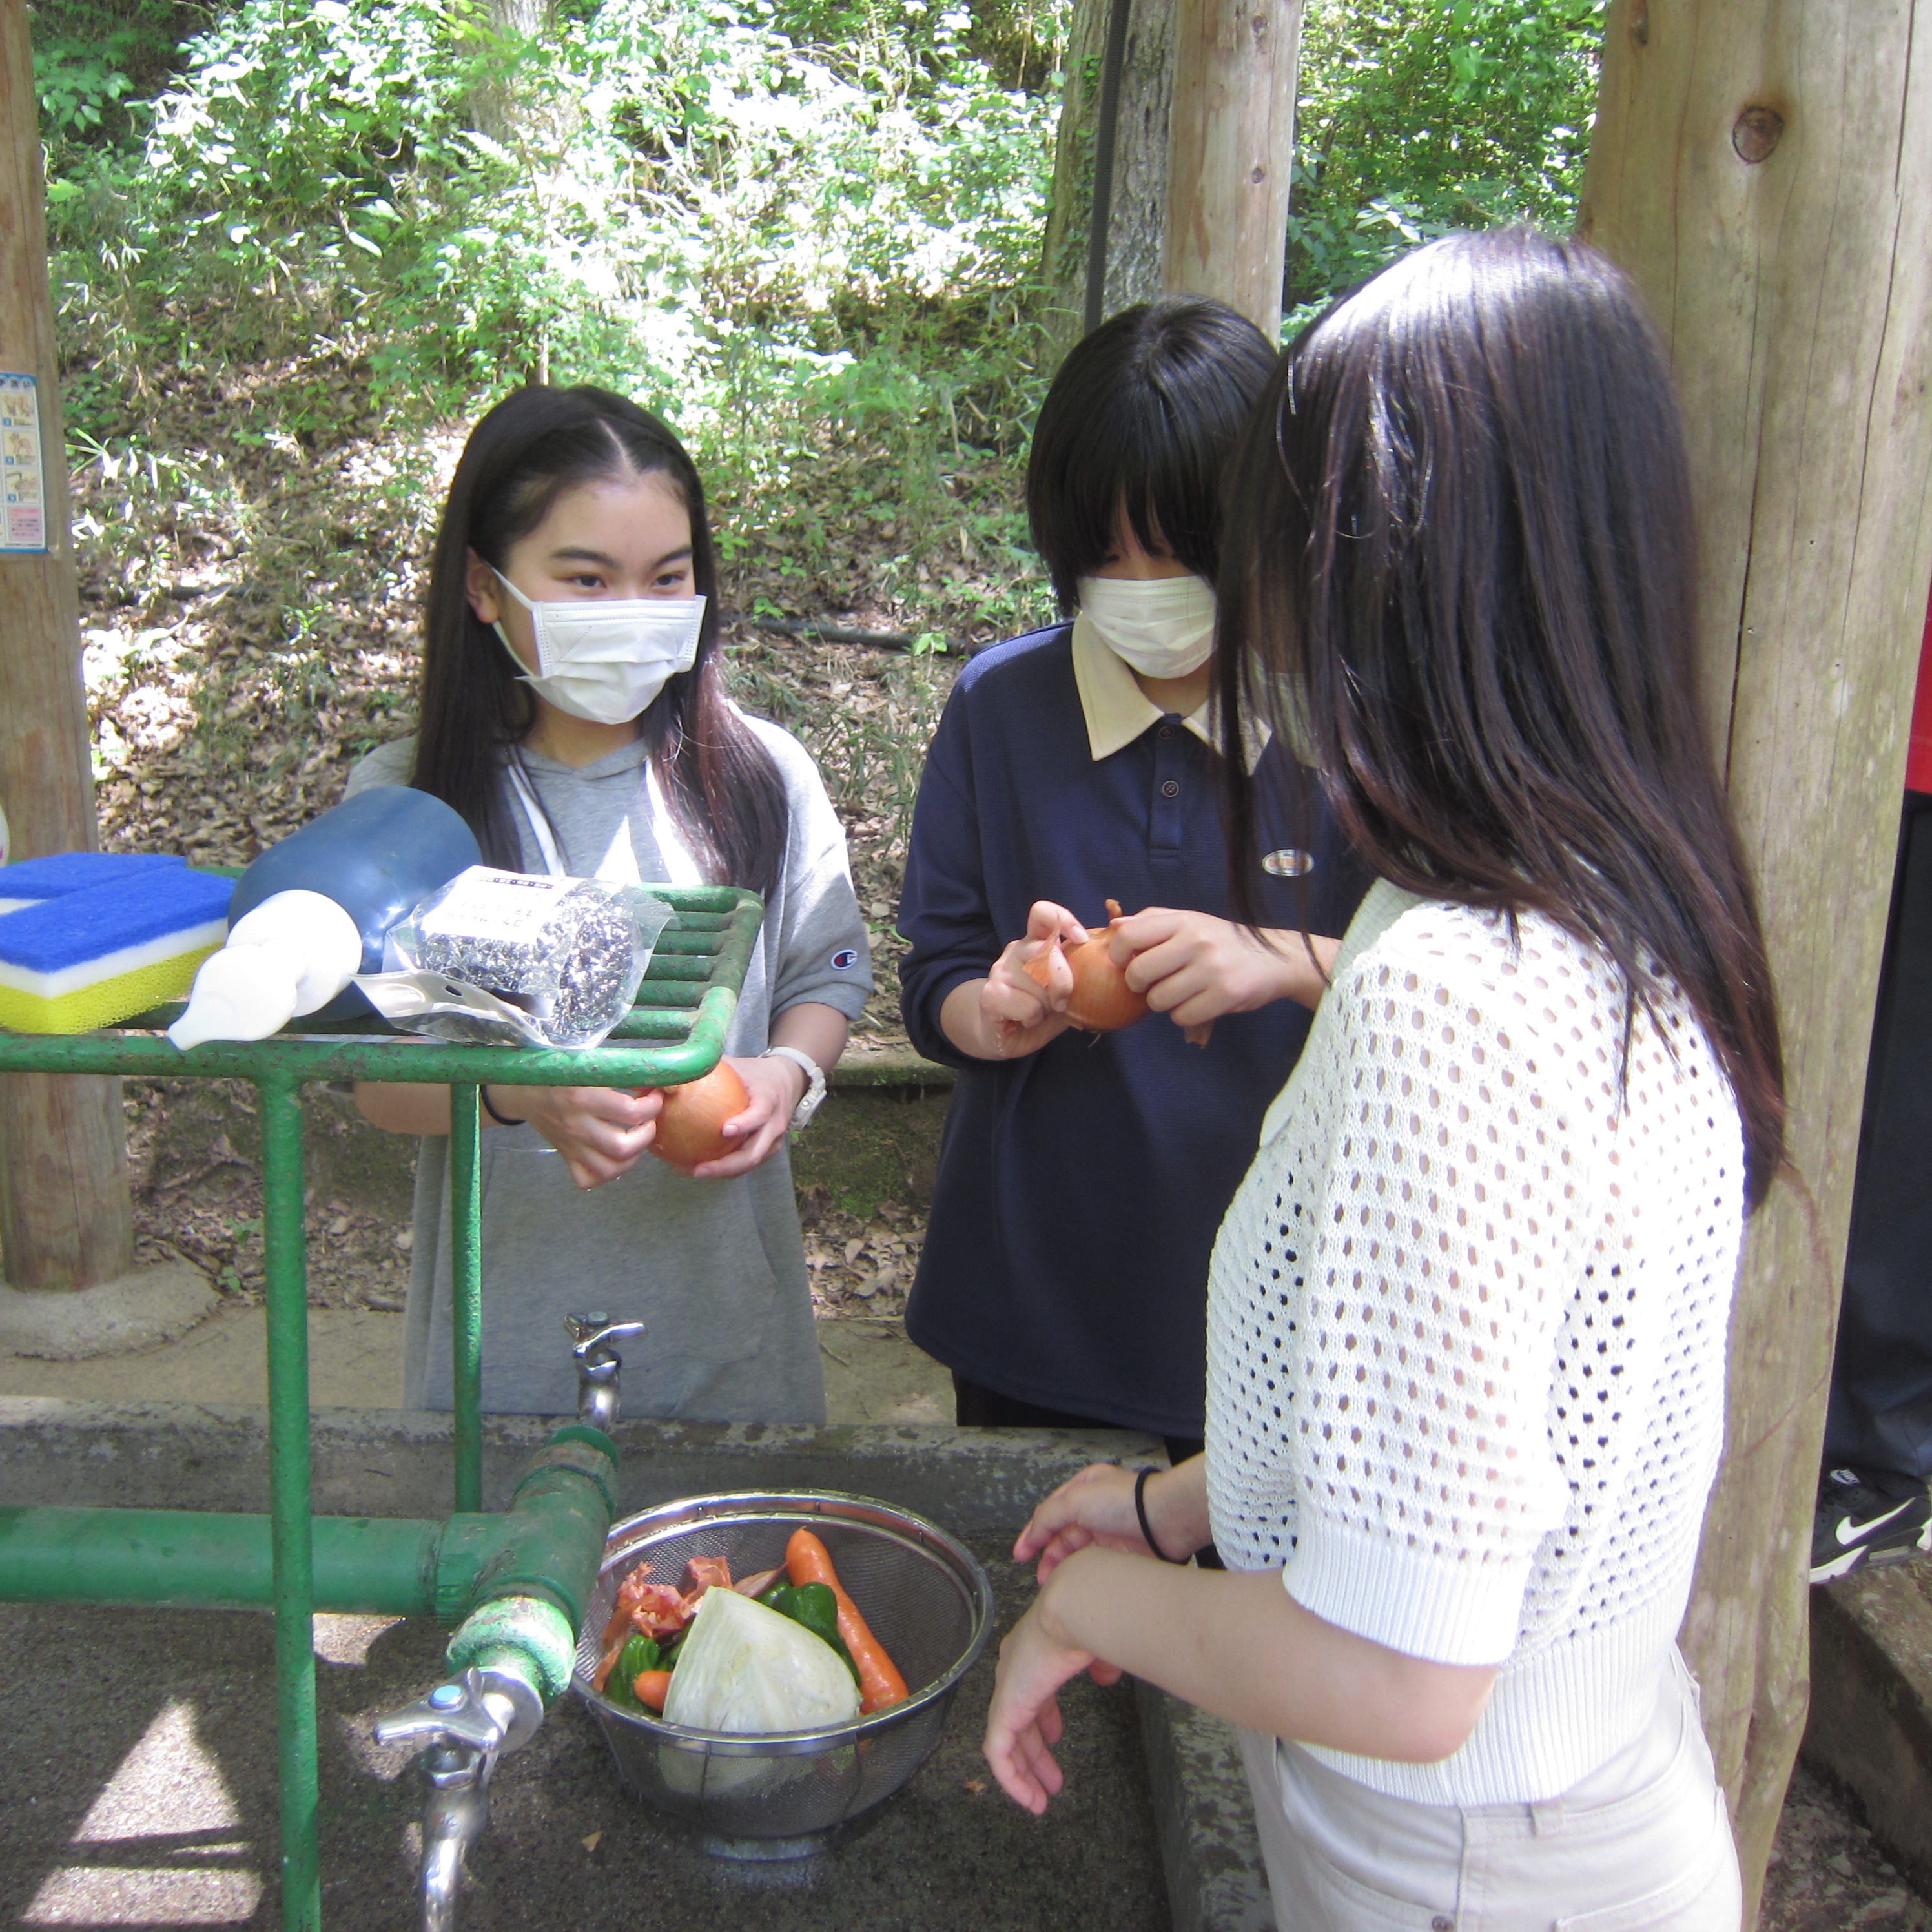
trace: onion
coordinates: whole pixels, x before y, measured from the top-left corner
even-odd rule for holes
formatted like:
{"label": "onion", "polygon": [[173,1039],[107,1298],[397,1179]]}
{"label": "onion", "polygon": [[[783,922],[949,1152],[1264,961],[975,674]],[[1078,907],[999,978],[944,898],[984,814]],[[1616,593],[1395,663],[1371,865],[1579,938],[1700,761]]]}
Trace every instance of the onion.
{"label": "onion", "polygon": [[710,1072],[696,1080],[663,1089],[664,1104],[649,1150],[674,1167],[686,1171],[736,1151],[743,1142],[725,1138],[720,1131],[724,1123],[745,1111],[750,1103],[749,1092],[736,1070],[722,1060]]}
{"label": "onion", "polygon": [[[1052,949],[1061,951],[1073,975],[1073,989],[1065,1010],[1066,1016],[1074,1025],[1096,1032],[1119,1030],[1135,1024],[1150,1011],[1146,997],[1127,986],[1124,968],[1114,964],[1110,952],[1111,928],[1088,928],[1084,942],[1067,946],[1057,936],[1050,944]],[[1049,984],[1049,953],[1045,950],[1025,964],[1027,974],[1045,989]],[[1106,902],[1110,920],[1117,920],[1123,916],[1118,901]]]}

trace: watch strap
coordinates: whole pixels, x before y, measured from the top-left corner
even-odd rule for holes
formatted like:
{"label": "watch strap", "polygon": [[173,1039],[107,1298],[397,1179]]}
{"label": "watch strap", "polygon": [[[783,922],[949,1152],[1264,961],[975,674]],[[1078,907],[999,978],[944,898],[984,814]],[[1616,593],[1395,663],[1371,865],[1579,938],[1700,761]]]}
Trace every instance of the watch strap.
{"label": "watch strap", "polygon": [[789,1126],[794,1130],[801,1130],[808,1124],[822,1102],[827,1088],[824,1070],[812,1057],[802,1050],[787,1046],[770,1046],[760,1057],[784,1058],[799,1066],[806,1076],[807,1086],[792,1115]]}

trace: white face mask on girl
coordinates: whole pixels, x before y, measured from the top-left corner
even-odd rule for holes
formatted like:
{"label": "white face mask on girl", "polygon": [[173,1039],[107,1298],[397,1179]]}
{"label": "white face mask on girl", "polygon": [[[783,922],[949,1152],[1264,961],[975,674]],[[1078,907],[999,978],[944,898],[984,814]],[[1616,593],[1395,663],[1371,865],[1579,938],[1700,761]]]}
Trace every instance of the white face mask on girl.
{"label": "white face mask on girl", "polygon": [[493,627],[530,686],[559,710],[586,721],[615,724],[634,720],[650,707],[671,676],[690,670],[695,660],[705,598],[531,601],[500,571],[494,573],[503,586],[530,614],[538,668],[536,675],[525,672],[500,622]]}
{"label": "white face mask on girl", "polygon": [[1208,662],[1214,649],[1215,596],[1213,586],[1197,575],[1148,579],[1085,577],[1078,580],[1079,608],[1111,649],[1135,671],[1158,680],[1184,677]]}

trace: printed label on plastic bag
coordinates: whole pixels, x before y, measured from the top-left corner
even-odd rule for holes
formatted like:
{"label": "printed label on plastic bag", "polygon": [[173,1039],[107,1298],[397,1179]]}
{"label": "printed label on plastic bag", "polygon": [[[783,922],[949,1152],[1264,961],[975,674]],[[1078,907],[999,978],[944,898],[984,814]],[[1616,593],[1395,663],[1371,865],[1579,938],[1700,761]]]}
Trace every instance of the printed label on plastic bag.
{"label": "printed label on plastic bag", "polygon": [[506,872],[479,866],[470,868],[451,883],[434,909],[426,913],[420,907],[411,915],[424,937],[466,938],[522,944],[555,916],[560,902],[583,882],[574,879]]}

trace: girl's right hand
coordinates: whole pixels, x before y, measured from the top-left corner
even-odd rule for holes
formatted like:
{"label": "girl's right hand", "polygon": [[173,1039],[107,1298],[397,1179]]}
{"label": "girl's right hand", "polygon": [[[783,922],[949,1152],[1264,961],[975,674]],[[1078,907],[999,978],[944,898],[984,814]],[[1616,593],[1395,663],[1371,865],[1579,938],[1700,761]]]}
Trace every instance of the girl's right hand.
{"label": "girl's right hand", "polygon": [[[1072,976],[1054,940],[1077,945],[1087,938],[1087,928],[1063,906],[1042,900],[1030,908],[1027,935],[1006,946],[981,986],[979,997],[981,1016],[999,1058],[1016,1058],[1036,1051],[1068,1028],[1064,1010],[1072,991]],[[1042,954],[1049,955],[1048,985],[1044,988],[1025,971],[1026,964]]]}
{"label": "girl's right hand", "polygon": [[[1036,1580],[1042,1585],[1064,1560],[1080,1549],[1094,1545],[1148,1557],[1155,1555],[1142,1533],[1134,1502],[1137,1472],[1105,1463],[1089,1466],[1040,1503],[1014,1546],[1014,1558],[1022,1562],[1039,1558]],[[1174,1469],[1157,1472],[1148,1480],[1142,1498],[1156,1538],[1170,1556],[1201,1547],[1209,1540],[1206,1526],[1204,1474],[1196,1457]]]}
{"label": "girl's right hand", "polygon": [[607,1184],[629,1172],[649,1148],[663,1103],[661,1090],[647,1088],[640,1094],[610,1088],[511,1087],[491,1084],[490,1096],[498,1112],[527,1121],[564,1160],[578,1188],[587,1190]]}

